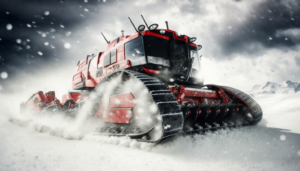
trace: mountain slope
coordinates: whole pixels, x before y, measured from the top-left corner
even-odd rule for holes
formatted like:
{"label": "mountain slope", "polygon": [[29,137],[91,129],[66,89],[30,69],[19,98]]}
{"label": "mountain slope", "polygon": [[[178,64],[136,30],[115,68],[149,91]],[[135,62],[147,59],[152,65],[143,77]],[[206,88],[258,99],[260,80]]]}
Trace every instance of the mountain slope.
{"label": "mountain slope", "polygon": [[263,86],[259,85],[255,85],[249,93],[252,94],[274,94],[281,93],[283,94],[296,93],[300,91],[300,83],[297,82],[293,82],[288,80],[288,81],[285,82],[285,85],[282,85],[275,82],[268,82]]}

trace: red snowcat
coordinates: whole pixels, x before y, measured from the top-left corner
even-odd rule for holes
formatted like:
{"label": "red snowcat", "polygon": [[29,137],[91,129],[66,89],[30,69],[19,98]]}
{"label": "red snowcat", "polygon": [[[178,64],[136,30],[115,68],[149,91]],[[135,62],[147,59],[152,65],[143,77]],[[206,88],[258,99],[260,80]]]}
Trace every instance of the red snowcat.
{"label": "red snowcat", "polygon": [[84,59],[78,62],[75,73],[72,79],[72,90],[62,97],[61,103],[56,97],[54,91],[44,93],[40,91],[32,95],[29,100],[21,104],[21,112],[40,113],[44,111],[49,112],[61,112],[75,117],[89,100],[88,116],[101,121],[97,133],[110,136],[125,136],[142,141],[153,143],[157,143],[175,136],[179,134],[200,133],[211,130],[245,126],[257,124],[262,118],[262,108],[250,96],[236,89],[227,86],[213,85],[203,85],[203,79],[199,78],[200,72],[200,62],[201,58],[198,53],[202,46],[194,44],[196,38],[185,35],[180,35],[175,31],[169,29],[167,20],[166,23],[167,29],[158,29],[158,23],[148,26],[142,15],[145,25],[140,25],[137,29],[129,18],[136,32],[130,35],[124,35],[122,30],[123,35],[110,42],[102,34],[108,45],[106,50],[96,55],[89,55]]}

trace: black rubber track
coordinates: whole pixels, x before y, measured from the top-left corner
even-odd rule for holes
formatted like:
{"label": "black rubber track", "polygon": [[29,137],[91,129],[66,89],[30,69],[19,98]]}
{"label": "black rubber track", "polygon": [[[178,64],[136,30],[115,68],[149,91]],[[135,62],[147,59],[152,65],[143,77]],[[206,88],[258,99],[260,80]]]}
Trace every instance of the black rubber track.
{"label": "black rubber track", "polygon": [[[153,100],[156,104],[159,110],[161,118],[161,123],[162,129],[162,136],[158,139],[154,141],[140,138],[135,140],[146,142],[153,143],[159,143],[159,142],[180,134],[199,132],[210,130],[215,130],[217,127],[206,128],[199,130],[187,131],[183,130],[184,120],[184,116],[179,104],[171,91],[166,86],[166,85],[156,78],[135,71],[127,70],[120,70],[110,74],[103,79],[98,85],[112,78],[117,75],[122,74],[127,74],[133,77],[142,82],[149,92]],[[246,125],[254,125],[258,123],[262,118],[262,110],[258,103],[252,99],[249,95],[241,91],[227,86],[211,85],[204,85],[210,88],[220,88],[225,90],[225,92],[230,94],[234,96],[240,100],[246,107],[247,105],[252,112],[253,120]],[[113,136],[125,136],[128,134],[109,134],[105,133],[104,135]],[[239,126],[239,125],[229,125],[227,126],[220,126],[217,128],[222,128],[234,126]],[[210,108],[212,104],[201,104]],[[229,104],[226,106],[231,106],[236,104]],[[240,125],[241,127],[245,125]],[[134,134],[130,134],[131,136]],[[206,122],[205,120],[202,121]]]}
{"label": "black rubber track", "polygon": [[[177,100],[174,96],[172,92],[166,87],[166,85],[156,78],[140,73],[135,71],[127,70],[120,70],[112,73],[105,77],[98,85],[101,85],[101,83],[110,79],[117,75],[122,74],[127,74],[133,77],[142,82],[147,89],[148,89],[151,96],[153,100],[156,104],[158,108],[161,118],[161,123],[162,130],[161,128],[162,133],[160,138],[154,141],[150,140],[142,139],[136,139],[140,141],[152,143],[157,143],[161,141],[172,137],[180,133],[182,129],[184,120],[183,115],[179,107]],[[118,136],[126,136],[126,134],[121,135],[117,135]],[[114,134],[111,134],[111,136],[117,136]],[[110,135],[109,133],[104,135]]]}
{"label": "black rubber track", "polygon": [[205,86],[212,87],[216,87],[224,89],[226,93],[232,94],[233,95],[243,102],[243,103],[251,109],[253,117],[253,121],[248,124],[253,125],[254,125],[258,123],[262,119],[263,113],[263,112],[259,104],[253,99],[250,96],[243,92],[234,88],[226,86],[212,85],[207,85]]}

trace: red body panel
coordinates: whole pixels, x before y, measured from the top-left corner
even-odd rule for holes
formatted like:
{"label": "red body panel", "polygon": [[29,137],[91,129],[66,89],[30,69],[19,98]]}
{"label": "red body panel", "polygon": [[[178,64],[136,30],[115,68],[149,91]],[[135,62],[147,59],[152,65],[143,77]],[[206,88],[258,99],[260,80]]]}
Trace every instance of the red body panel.
{"label": "red body panel", "polygon": [[99,109],[94,117],[95,119],[99,119],[107,122],[120,123],[129,123],[132,117],[133,117],[132,112],[132,110],[135,104],[134,103],[134,98],[132,94],[130,93],[125,93],[127,94],[123,94],[112,96],[110,97],[109,102],[109,107],[111,108],[106,109],[105,110],[101,104],[100,105]]}
{"label": "red body panel", "polygon": [[168,40],[169,40],[169,37],[159,34],[152,32],[146,31],[141,32],[145,35],[149,35],[161,38]]}
{"label": "red body panel", "polygon": [[[219,98],[221,97],[220,96],[217,91],[206,90],[202,89],[189,89],[188,87],[186,90],[184,86],[180,86],[178,87],[170,87],[171,92],[172,92],[177,99],[178,103],[181,104],[185,103],[192,100],[195,104],[199,104],[204,102],[206,101],[209,103],[215,100],[223,100]],[[227,104],[226,102],[225,104]]]}
{"label": "red body panel", "polygon": [[82,73],[80,72],[76,74],[73,76],[73,84],[76,84],[82,82]]}
{"label": "red body panel", "polygon": [[127,94],[123,94],[112,96],[111,96],[109,100],[110,106],[112,108],[133,108],[135,105],[134,100],[134,96],[130,93],[125,93]]}
{"label": "red body panel", "polygon": [[34,95],[35,96],[31,98],[26,104],[25,108],[29,111],[32,111],[30,112],[36,113],[40,111],[40,107],[38,105],[38,101],[39,103],[41,99],[39,97],[38,93]]}
{"label": "red body panel", "polygon": [[62,97],[62,101],[61,103],[63,106],[68,99],[67,95],[65,93]]}
{"label": "red body panel", "polygon": [[103,121],[117,123],[129,123],[131,118],[132,118],[132,108],[117,108],[113,109],[107,109],[105,110],[106,114],[106,115],[103,116]]}
{"label": "red body panel", "polygon": [[38,113],[40,110],[49,105],[55,103],[61,105],[61,104],[58,99],[55,98],[55,93],[54,91],[50,91],[44,94],[42,91],[40,91],[36,93],[32,95],[32,96],[26,103],[22,103],[25,105],[24,108],[26,110],[34,113]]}
{"label": "red body panel", "polygon": [[160,71],[156,70],[148,69],[144,67],[143,68],[144,70],[147,74],[152,75],[159,75],[160,73]]}
{"label": "red body panel", "polygon": [[49,102],[48,98],[46,98],[44,94],[42,93],[44,92],[39,92],[36,94],[36,98],[37,96],[38,101],[42,101]]}

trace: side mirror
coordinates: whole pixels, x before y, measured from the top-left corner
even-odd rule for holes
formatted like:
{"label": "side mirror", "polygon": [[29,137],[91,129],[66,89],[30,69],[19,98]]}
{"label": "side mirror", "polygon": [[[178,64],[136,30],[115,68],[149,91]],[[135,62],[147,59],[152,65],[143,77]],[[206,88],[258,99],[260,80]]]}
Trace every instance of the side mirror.
{"label": "side mirror", "polygon": [[198,50],[202,49],[202,45],[197,45]]}

